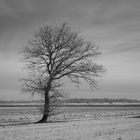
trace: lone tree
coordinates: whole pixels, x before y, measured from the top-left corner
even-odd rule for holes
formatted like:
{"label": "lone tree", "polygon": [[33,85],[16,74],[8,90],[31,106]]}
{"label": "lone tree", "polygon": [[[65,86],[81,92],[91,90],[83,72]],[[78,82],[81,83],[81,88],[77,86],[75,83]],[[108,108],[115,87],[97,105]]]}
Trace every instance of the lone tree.
{"label": "lone tree", "polygon": [[101,75],[104,70],[103,66],[93,63],[93,58],[99,55],[100,53],[97,46],[88,41],[86,41],[80,36],[78,32],[73,32],[67,24],[63,23],[62,25],[58,26],[46,26],[42,27],[39,31],[35,32],[32,39],[26,47],[24,48],[23,55],[24,60],[29,71],[29,75],[28,78],[23,79],[24,86],[25,92],[30,92],[33,94],[37,93],[43,95],[44,99],[43,118],[37,122],[42,123],[47,122],[48,117],[51,115],[53,106],[57,101],[58,97],[62,97],[61,89],[64,84],[63,82],[64,78],[68,78],[72,82],[77,83],[75,84],[80,84],[80,80],[83,79],[88,82],[91,87],[95,87],[96,83],[96,77]]}

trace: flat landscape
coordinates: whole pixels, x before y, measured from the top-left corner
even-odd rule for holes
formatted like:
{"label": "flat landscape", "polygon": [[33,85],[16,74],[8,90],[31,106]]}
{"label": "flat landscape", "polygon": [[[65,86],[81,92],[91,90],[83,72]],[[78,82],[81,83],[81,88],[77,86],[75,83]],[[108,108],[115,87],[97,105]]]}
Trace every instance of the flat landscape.
{"label": "flat landscape", "polygon": [[140,107],[61,107],[60,110],[61,113],[55,116],[49,117],[49,123],[41,124],[32,124],[41,118],[41,114],[40,110],[36,107],[0,107],[0,140],[45,140],[43,139],[52,140],[108,140],[140,140],[140,118],[135,117],[140,115]]}

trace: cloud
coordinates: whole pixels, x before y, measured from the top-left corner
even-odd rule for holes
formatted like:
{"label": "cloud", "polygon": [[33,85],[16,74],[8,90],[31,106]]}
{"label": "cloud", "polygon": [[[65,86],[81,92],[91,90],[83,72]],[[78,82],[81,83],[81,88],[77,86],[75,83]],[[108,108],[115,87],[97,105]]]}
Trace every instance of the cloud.
{"label": "cloud", "polygon": [[[8,15],[2,18],[1,19],[2,22],[0,26],[4,30],[11,30],[31,28],[34,24],[42,22],[43,24],[43,21],[47,23],[55,24],[56,23],[65,21],[69,23],[75,28],[79,30],[91,30],[93,35],[94,35],[94,29],[95,31],[95,36],[96,34],[96,30],[99,31],[99,37],[102,39],[103,38],[115,38],[120,36],[121,38],[127,32],[134,30],[133,28],[135,28],[135,32],[139,26],[139,15],[140,11],[138,6],[136,5],[139,5],[139,1],[136,1],[134,5],[130,0],[126,1],[127,0],[120,0],[116,1],[108,0],[101,1],[103,0],[90,0],[86,1],[80,0],[73,1],[63,0],[58,1],[54,0],[43,0],[39,1],[35,0],[24,0],[26,1],[16,0],[10,1],[6,0],[5,3],[9,6],[5,7],[12,10],[15,16],[12,16]],[[134,24],[136,25],[136,20],[137,22],[137,26],[133,26]],[[101,35],[100,33],[101,31],[103,31]]]}
{"label": "cloud", "polygon": [[0,3],[0,16],[11,15],[13,14],[12,10],[9,8],[7,6],[5,2],[1,0]]}
{"label": "cloud", "polygon": [[140,41],[138,40],[131,40],[131,41],[119,44],[116,45],[110,49],[109,53],[112,54],[117,53],[121,54],[128,53],[134,54],[139,52],[140,50]]}

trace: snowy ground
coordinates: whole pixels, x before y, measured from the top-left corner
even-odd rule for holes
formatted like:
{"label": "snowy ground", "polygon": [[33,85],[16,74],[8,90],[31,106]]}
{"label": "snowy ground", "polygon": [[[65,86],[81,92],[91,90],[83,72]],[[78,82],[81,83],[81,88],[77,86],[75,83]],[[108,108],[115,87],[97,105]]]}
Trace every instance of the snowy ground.
{"label": "snowy ground", "polygon": [[132,118],[126,119],[125,117],[125,119],[97,120],[85,120],[79,121],[65,122],[42,124],[34,124],[14,126],[8,126],[0,127],[0,140],[140,140],[140,119],[130,119]]}
{"label": "snowy ground", "polygon": [[0,140],[140,140],[140,118],[130,118],[130,116],[140,115],[138,114],[140,113],[139,108],[137,109],[119,109],[113,110],[115,109],[109,109],[108,111],[104,108],[103,110],[99,109],[93,111],[93,110],[87,108],[85,109],[81,109],[82,111],[75,109],[79,111],[67,111],[64,113],[60,114],[55,117],[49,119],[51,123],[41,124],[26,124],[22,125],[19,123],[26,123],[33,122],[39,119],[41,116],[38,115],[38,112],[29,109],[11,110],[13,111],[6,109],[0,110]]}

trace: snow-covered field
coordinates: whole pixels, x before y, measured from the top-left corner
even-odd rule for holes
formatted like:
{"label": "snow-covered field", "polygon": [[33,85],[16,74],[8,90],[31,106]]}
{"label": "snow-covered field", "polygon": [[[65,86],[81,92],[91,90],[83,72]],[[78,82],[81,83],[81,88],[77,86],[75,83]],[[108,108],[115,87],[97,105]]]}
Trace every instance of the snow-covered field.
{"label": "snow-covered field", "polygon": [[[41,117],[38,110],[35,108],[0,108],[0,140],[140,140],[140,118],[131,118],[131,116],[136,116],[140,114],[140,108],[87,108],[81,107],[83,108],[63,108],[64,112],[60,114],[49,119],[50,123],[42,124],[31,124],[36,121]],[[28,124],[21,124],[26,123]]]}

